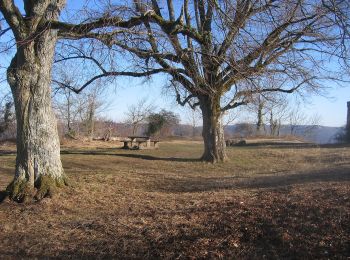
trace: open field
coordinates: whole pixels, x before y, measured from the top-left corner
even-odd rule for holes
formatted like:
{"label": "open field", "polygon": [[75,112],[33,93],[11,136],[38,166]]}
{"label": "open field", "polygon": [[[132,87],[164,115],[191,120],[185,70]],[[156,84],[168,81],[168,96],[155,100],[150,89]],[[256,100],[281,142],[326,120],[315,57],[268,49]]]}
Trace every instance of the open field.
{"label": "open field", "polygon": [[[248,259],[299,258],[350,258],[350,147],[274,147],[254,146],[228,148],[229,161],[224,164],[211,165],[197,161],[202,150],[201,142],[176,142],[162,143],[159,150],[130,151],[118,149],[107,143],[92,142],[80,147],[72,144],[63,146],[62,157],[64,168],[73,185],[64,189],[52,199],[45,199],[38,203],[18,204],[5,200],[0,205],[0,258],[113,258],[244,258]],[[14,147],[0,147],[0,191],[4,189],[11,179],[14,170],[15,156],[13,152]]]}

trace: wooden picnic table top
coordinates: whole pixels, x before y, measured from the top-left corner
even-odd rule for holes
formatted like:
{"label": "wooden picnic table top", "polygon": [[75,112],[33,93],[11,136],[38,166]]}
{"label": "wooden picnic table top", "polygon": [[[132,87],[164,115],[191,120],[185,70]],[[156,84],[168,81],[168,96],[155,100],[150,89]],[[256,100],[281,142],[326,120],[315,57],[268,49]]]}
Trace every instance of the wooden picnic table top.
{"label": "wooden picnic table top", "polygon": [[[146,140],[136,140],[136,142],[145,142],[150,141],[156,143],[161,141],[157,139],[152,139],[148,138],[150,139],[147,138]],[[120,141],[125,143],[128,142],[134,142],[135,140],[136,139],[141,137],[134,137],[132,138],[128,137],[129,139],[120,140]],[[129,140],[130,139],[132,140]]]}
{"label": "wooden picnic table top", "polygon": [[[159,147],[158,142],[159,144],[159,140],[151,140],[151,137],[144,137],[144,136],[140,138],[140,136],[129,136],[128,139],[120,140],[120,141],[124,143],[123,149],[152,149],[150,148],[156,149]],[[153,143],[153,145],[150,144]]]}

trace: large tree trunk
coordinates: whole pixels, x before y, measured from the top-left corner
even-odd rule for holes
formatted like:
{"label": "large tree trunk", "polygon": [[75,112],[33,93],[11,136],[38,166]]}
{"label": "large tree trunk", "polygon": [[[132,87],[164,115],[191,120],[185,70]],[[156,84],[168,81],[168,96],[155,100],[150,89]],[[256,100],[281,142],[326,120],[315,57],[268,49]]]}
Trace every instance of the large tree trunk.
{"label": "large tree trunk", "polygon": [[216,162],[224,162],[227,158],[225,149],[226,147],[224,137],[224,131],[221,119],[222,113],[220,109],[220,97],[199,96],[200,107],[202,111],[203,123],[203,127],[202,134],[204,142],[204,152],[201,159],[204,161],[215,163]]}
{"label": "large tree trunk", "polygon": [[12,92],[15,104],[17,123],[17,153],[15,174],[14,179],[7,189],[11,199],[21,202],[27,198],[33,198],[40,199],[46,196],[50,196],[57,186],[65,185],[66,181],[60,158],[60,146],[55,116],[51,104],[51,72],[54,50],[57,39],[56,33],[52,30],[48,30],[31,42],[23,46],[19,46],[8,70],[8,79]]}

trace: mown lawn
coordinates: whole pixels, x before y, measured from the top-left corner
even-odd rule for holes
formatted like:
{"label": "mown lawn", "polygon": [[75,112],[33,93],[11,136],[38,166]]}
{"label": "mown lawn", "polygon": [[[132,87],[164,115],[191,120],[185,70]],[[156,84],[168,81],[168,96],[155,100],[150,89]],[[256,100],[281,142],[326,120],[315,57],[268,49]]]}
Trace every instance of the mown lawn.
{"label": "mown lawn", "polygon": [[[67,145],[62,147],[62,159],[65,170],[73,186],[64,189],[53,198],[34,203],[16,204],[5,199],[0,205],[0,258],[152,258],[244,258],[248,259],[275,258],[350,258],[350,147],[242,147],[228,148],[229,162],[222,164],[207,164],[198,161],[203,147],[199,142],[177,142],[161,143],[160,150],[125,151],[103,143],[95,142],[88,145]],[[4,189],[11,179],[14,169],[15,156],[11,147],[0,147],[0,190]]]}

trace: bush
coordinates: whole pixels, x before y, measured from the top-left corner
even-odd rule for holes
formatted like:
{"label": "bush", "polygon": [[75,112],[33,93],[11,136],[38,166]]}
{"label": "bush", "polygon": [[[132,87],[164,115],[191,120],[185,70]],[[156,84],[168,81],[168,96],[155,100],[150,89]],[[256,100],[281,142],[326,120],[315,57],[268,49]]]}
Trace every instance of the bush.
{"label": "bush", "polygon": [[170,111],[164,110],[162,110],[158,113],[153,113],[149,115],[147,119],[148,123],[147,132],[146,130],[146,135],[151,136],[155,135],[161,131],[162,129],[168,131],[164,131],[168,133],[164,133],[162,134],[168,135],[171,127],[178,124],[179,122],[179,116]]}

